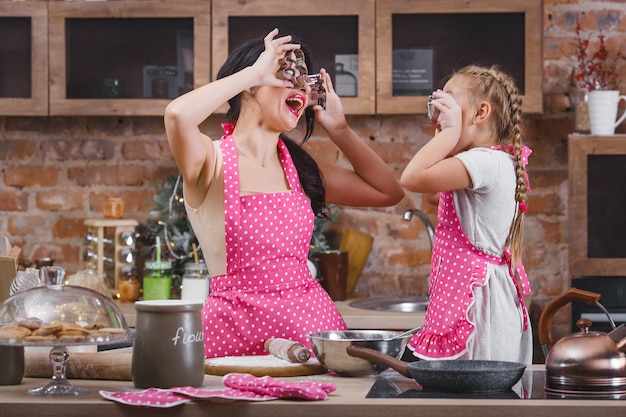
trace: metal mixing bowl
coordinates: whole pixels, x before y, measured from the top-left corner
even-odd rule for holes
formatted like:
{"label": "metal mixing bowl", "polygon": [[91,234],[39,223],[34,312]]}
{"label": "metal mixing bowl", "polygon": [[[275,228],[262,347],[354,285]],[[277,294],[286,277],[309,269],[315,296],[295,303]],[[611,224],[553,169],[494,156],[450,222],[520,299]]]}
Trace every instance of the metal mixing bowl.
{"label": "metal mixing bowl", "polygon": [[347,355],[346,346],[353,345],[365,347],[376,350],[399,359],[404,352],[406,346],[412,335],[401,337],[396,337],[404,332],[377,330],[346,330],[339,331],[314,332],[307,335],[312,344],[313,350],[320,363],[325,367],[341,376],[359,376],[376,374],[386,370],[387,366],[371,362],[367,360]]}

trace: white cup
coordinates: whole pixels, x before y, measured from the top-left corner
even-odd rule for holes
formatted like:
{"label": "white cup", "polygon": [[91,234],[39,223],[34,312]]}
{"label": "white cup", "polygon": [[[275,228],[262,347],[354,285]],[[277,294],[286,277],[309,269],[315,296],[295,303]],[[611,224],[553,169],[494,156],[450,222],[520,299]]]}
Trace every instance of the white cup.
{"label": "white cup", "polygon": [[591,135],[605,136],[614,135],[616,127],[626,119],[626,111],[624,111],[618,120],[617,115],[619,102],[623,99],[626,103],[626,96],[620,96],[619,90],[594,90],[589,93],[588,101],[590,125]]}

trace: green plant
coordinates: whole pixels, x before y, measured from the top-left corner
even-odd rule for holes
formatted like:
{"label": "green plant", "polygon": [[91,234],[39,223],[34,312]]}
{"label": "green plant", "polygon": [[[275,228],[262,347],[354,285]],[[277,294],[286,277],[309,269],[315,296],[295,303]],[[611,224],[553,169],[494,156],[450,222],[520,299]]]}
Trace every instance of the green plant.
{"label": "green plant", "polygon": [[195,244],[197,253],[201,258],[201,252],[195,235],[188,220],[182,192],[183,186],[182,176],[176,176],[168,175],[161,188],[158,189],[153,199],[154,206],[151,210],[149,219],[138,225],[139,239],[143,246],[139,253],[149,259],[152,252],[158,235],[165,247],[162,253],[164,260],[172,260],[174,272],[181,275],[184,271],[184,264],[195,259],[193,245]]}

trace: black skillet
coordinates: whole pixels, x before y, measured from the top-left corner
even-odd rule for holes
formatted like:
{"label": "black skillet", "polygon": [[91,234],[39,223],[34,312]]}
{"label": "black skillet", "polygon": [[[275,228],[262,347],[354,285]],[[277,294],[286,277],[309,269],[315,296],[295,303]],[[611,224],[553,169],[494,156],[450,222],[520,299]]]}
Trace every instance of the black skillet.
{"label": "black skillet", "polygon": [[372,349],[351,345],[346,348],[347,353],[351,356],[357,357],[385,365],[397,371],[408,378],[413,378],[424,390],[463,393],[473,393],[502,392],[510,390],[520,379],[524,372],[526,365],[521,363],[485,360],[438,360],[406,362]]}

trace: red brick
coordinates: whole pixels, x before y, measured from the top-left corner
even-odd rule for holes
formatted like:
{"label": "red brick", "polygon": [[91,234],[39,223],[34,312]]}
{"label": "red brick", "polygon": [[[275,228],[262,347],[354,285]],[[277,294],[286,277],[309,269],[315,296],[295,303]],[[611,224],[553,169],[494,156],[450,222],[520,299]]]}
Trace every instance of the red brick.
{"label": "red brick", "polygon": [[49,220],[46,215],[21,215],[19,216],[9,216],[7,220],[7,227],[9,235],[20,236],[26,236],[30,237],[37,236],[48,236],[50,228]]}
{"label": "red brick", "polygon": [[9,161],[7,160],[15,161],[27,159],[31,158],[34,154],[36,150],[36,144],[31,140],[5,140],[0,141],[0,160]]}
{"label": "red brick", "polygon": [[67,174],[68,178],[76,183],[76,185],[82,186],[105,185],[117,185],[117,167],[108,165],[110,166],[95,166],[77,167],[67,168]]}
{"label": "red brick", "polygon": [[56,190],[54,191],[44,191],[37,193],[37,207],[43,210],[50,211],[62,211],[83,210],[83,193],[78,190],[67,191],[63,190]]}
{"label": "red brick", "polygon": [[84,236],[87,230],[87,229],[84,225],[84,219],[80,218],[60,218],[54,223],[53,230],[54,236],[58,238],[78,238]]}
{"label": "red brick", "polygon": [[28,208],[28,199],[29,193],[21,191],[12,190],[6,189],[0,189],[0,211],[26,211]]}
{"label": "red brick", "polygon": [[6,186],[27,187],[39,186],[50,187],[58,186],[59,180],[59,167],[53,166],[38,166],[8,165],[4,171],[4,181]]}
{"label": "red brick", "polygon": [[158,141],[153,140],[149,141],[142,140],[140,141],[136,141],[125,143],[122,150],[123,157],[127,160],[158,160],[171,158],[171,151],[167,142],[162,140]]}

